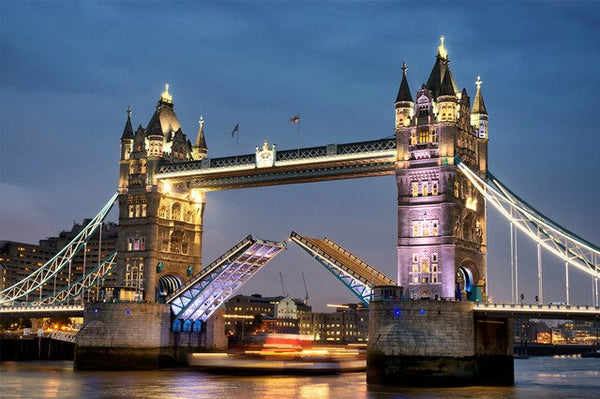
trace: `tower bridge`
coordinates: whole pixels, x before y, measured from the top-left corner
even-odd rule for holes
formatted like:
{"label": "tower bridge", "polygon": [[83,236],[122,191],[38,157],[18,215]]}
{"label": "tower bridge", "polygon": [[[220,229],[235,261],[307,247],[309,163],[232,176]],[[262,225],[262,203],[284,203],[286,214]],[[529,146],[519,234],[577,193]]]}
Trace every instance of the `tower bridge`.
{"label": "tower bridge", "polygon": [[[500,372],[500,383],[512,382],[510,352],[510,319],[514,317],[554,317],[599,319],[600,249],[541,214],[492,175],[488,168],[488,114],[478,76],[473,102],[466,89],[459,90],[450,70],[448,55],[442,40],[428,80],[413,94],[409,88],[406,63],[402,68],[402,76],[395,104],[394,137],[361,142],[282,150],[265,142],[251,154],[209,158],[202,117],[194,144],[180,127],[168,85],[158,100],[154,114],[145,128],[140,124],[134,132],[129,109],[121,140],[118,192],[84,230],[62,252],[23,281],[0,292],[0,303],[5,305],[24,300],[36,307],[68,305],[70,300],[100,283],[115,258],[119,298],[158,304],[168,302],[176,323],[157,304],[155,317],[171,326],[194,328],[211,317],[216,309],[286,245],[282,242],[246,238],[209,265],[203,268],[202,251],[205,206],[211,191],[389,175],[396,176],[398,228],[396,280],[391,279],[330,240],[305,237],[293,231],[290,237],[352,291],[360,300],[371,305],[377,338],[370,343],[370,349],[380,354],[367,377],[374,382],[389,382],[397,376],[387,376],[384,365],[415,364],[427,370],[442,360],[473,373],[468,378],[490,377],[497,368],[488,361],[495,359],[509,370]],[[119,232],[117,252],[106,266],[99,265],[66,291],[43,298],[30,299],[63,268],[69,267],[73,255],[80,250],[116,200],[119,206]],[[511,226],[511,304],[489,304],[487,269],[487,205],[493,206]],[[515,244],[518,231],[532,239],[538,250],[539,305],[520,305],[518,298],[518,258]],[[566,305],[553,307],[543,303],[542,249],[564,261]],[[592,304],[573,307],[569,302],[569,272],[574,268],[591,278]],[[120,307],[103,306],[109,318],[92,320],[99,332],[111,317],[122,317]],[[398,343],[428,342],[427,349],[417,353]],[[392,291],[392,296],[374,293],[381,285]],[[455,346],[440,347],[440,342],[455,342]],[[494,344],[492,337],[502,337],[502,343]],[[448,322],[456,327],[448,331]]]}

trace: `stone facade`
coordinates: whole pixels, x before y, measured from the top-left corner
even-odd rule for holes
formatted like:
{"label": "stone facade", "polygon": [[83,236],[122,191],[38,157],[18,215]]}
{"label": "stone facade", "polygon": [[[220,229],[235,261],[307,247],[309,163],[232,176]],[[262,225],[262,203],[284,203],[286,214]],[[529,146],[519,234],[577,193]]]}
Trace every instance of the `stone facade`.
{"label": "stone facade", "polygon": [[168,305],[160,304],[120,302],[122,303],[91,303],[86,307],[84,315],[84,324],[76,337],[75,369],[154,369],[173,362],[170,346],[170,309]]}
{"label": "stone facade", "polygon": [[457,170],[454,157],[460,157],[463,162],[484,177],[487,169],[487,112],[484,107],[479,81],[474,107],[470,108],[470,100],[465,89],[459,92],[456,88],[449,66],[447,55],[442,43],[439,50],[434,67],[428,80],[416,94],[414,103],[408,85],[405,66],[396,105],[396,133],[398,156],[396,176],[398,191],[398,284],[405,288],[405,295],[412,298],[431,298],[483,300],[485,295],[486,265],[486,217],[484,199]]}
{"label": "stone facade", "polygon": [[375,300],[370,305],[370,311],[367,377],[368,383],[416,386],[497,385],[511,385],[514,381],[512,322],[506,319],[479,318],[474,315],[472,303],[467,301]]}
{"label": "stone facade", "polygon": [[151,302],[161,301],[201,267],[202,232],[205,197],[204,192],[189,189],[181,185],[172,185],[167,181],[159,182],[155,177],[160,163],[197,160],[205,157],[207,153],[202,120],[196,145],[192,145],[182,130],[174,110],[172,98],[167,89],[162,94],[153,116],[145,129],[140,125],[134,134],[131,123],[131,112],[129,111],[121,141],[119,192],[119,232],[117,268],[119,283],[137,293],[136,298]]}

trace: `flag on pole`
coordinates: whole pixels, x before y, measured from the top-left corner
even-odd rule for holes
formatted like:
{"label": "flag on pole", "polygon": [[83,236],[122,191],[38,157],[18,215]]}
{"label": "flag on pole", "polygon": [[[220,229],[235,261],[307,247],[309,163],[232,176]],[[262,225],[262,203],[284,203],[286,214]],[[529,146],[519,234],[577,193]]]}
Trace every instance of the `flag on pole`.
{"label": "flag on pole", "polygon": [[239,137],[239,123],[237,123],[233,129],[231,133],[231,137],[235,137],[234,136],[237,132]]}
{"label": "flag on pole", "polygon": [[290,118],[290,122],[293,124],[295,124],[299,123],[300,119],[300,115],[298,114]]}

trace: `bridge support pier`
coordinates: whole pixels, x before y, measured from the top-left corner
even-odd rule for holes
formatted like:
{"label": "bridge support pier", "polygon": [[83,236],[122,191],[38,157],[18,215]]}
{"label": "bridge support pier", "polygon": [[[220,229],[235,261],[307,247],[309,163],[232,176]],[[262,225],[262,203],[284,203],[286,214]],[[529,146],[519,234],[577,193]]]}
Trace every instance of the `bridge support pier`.
{"label": "bridge support pier", "polygon": [[367,383],[375,384],[414,386],[512,385],[514,381],[513,324],[509,319],[500,318],[478,317],[473,310],[473,303],[467,302],[411,300],[379,300],[375,297],[370,306],[369,342],[367,364]]}
{"label": "bridge support pier", "polygon": [[186,364],[186,356],[188,352],[202,350],[218,351],[227,349],[227,340],[224,333],[224,325],[223,312],[219,310],[207,322],[203,333],[191,332],[175,333],[171,331],[172,320],[170,306],[166,304],[151,303],[118,302],[104,303],[86,303],[84,314],[84,323],[76,338],[74,367],[78,370],[131,370],[142,369],[149,370]]}

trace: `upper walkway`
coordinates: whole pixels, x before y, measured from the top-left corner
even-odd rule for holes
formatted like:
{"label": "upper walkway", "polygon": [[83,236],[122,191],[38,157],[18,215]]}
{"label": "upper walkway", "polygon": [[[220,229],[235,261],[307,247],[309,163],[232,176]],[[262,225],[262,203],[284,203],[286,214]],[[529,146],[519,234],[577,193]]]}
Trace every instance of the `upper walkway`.
{"label": "upper walkway", "polygon": [[187,182],[189,187],[210,191],[274,185],[386,175],[394,175],[397,156],[395,138],[385,138],[380,140],[330,145],[279,151],[275,148],[264,148],[252,154],[219,158],[207,158],[196,161],[161,164],[156,175],[157,179],[175,182]]}

